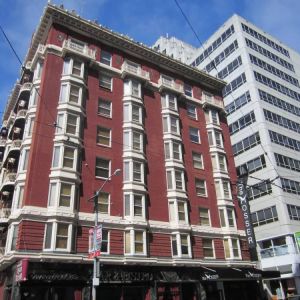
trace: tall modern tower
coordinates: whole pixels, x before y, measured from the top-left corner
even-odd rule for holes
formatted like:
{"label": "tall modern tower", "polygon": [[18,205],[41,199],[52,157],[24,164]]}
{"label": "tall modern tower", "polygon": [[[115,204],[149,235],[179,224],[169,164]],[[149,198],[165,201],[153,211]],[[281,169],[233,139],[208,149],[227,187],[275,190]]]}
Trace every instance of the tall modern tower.
{"label": "tall modern tower", "polygon": [[[192,59],[187,60],[186,55],[181,57],[182,61],[226,81],[227,85],[223,90],[224,101],[231,138],[236,168],[247,167],[249,172],[248,193],[252,214],[252,223],[255,229],[258,251],[262,269],[267,270],[279,270],[281,274],[280,280],[271,280],[269,288],[273,294],[277,293],[280,299],[294,293],[300,294],[300,264],[299,246],[300,218],[300,161],[299,157],[300,147],[300,56],[295,51],[239,16],[234,15],[227,21],[205,42],[204,46],[195,51]],[[160,38],[153,47],[159,51],[169,50],[167,38]],[[166,51],[167,55],[175,53],[173,48],[171,52]],[[177,44],[183,45],[177,39]]]}

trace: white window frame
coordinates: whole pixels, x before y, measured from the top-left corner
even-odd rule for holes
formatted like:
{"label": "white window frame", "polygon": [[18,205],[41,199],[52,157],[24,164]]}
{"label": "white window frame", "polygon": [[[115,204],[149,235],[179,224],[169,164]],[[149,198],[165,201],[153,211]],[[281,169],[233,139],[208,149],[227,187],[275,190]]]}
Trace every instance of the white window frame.
{"label": "white window frame", "polygon": [[177,97],[173,94],[169,93],[165,93],[161,95],[161,101],[162,109],[168,109],[174,111],[178,111]]}
{"label": "white window frame", "polygon": [[31,90],[31,92],[29,100],[28,108],[33,107],[35,107],[37,104],[39,96],[39,91],[40,87],[38,86],[33,86]]}
{"label": "white window frame", "polygon": [[29,116],[27,120],[26,121],[24,133],[24,138],[28,138],[32,137],[33,130],[35,121],[35,117],[33,116]]}
{"label": "white window frame", "polygon": [[[163,118],[163,131],[165,134],[167,133],[171,134],[180,135],[179,122],[179,118],[175,116],[171,115],[164,115]],[[174,121],[176,125],[176,129],[174,132],[172,124],[172,122],[174,126]]]}
{"label": "white window frame", "polygon": [[184,83],[184,94],[189,97],[193,97],[193,87],[191,85]]}
{"label": "white window frame", "polygon": [[[220,222],[221,227],[232,228],[236,228],[236,221],[235,212],[233,208],[229,207],[225,207],[223,208],[219,208],[219,212]],[[233,224],[231,226],[230,223],[229,219],[231,219]],[[229,217],[231,213],[232,218],[229,218]]]}
{"label": "white window frame", "polygon": [[[98,115],[104,117],[108,118],[112,118],[112,101],[101,98],[99,98],[98,101]],[[100,112],[101,104],[102,103],[109,104],[109,110],[109,114],[106,114],[102,112],[102,113]],[[108,108],[105,107],[104,109],[108,110]],[[103,110],[103,107],[102,108]]]}
{"label": "white window frame", "polygon": [[40,60],[37,61],[34,71],[33,80],[33,81],[38,80],[42,79],[41,78],[41,77],[43,70],[43,62]]}
{"label": "white window frame", "polygon": [[[68,135],[73,136],[79,137],[80,133],[80,116],[72,113],[63,112],[59,112],[57,116],[57,122],[56,133],[57,135],[64,134]],[[75,117],[76,117],[76,124],[74,125],[72,124],[73,127],[77,127],[75,129],[75,133],[73,133],[67,132],[68,120],[68,116]]]}
{"label": "white window frame", "polygon": [[[169,220],[171,223],[184,224],[188,224],[188,219],[187,202],[183,200],[173,199],[175,200],[169,200]],[[183,205],[183,209],[184,219],[182,220],[180,220],[180,216],[179,205]]]}
{"label": "white window frame", "polygon": [[[52,251],[67,252],[71,252],[73,235],[73,225],[69,223],[55,221],[53,222],[47,222],[45,225],[44,236],[43,247],[43,251]],[[57,239],[57,230],[59,225],[67,225],[68,227],[67,246],[66,248],[58,248],[56,247]],[[51,224],[52,226],[50,242],[50,247],[48,248],[46,248],[47,228],[48,224]]]}
{"label": "white window frame", "polygon": [[[127,129],[125,129],[123,135],[123,142],[124,150],[132,151],[133,152],[144,153],[144,148],[143,133],[137,130]],[[135,135],[139,135],[139,148],[135,147],[136,143],[135,142]]]}
{"label": "white window frame", "polygon": [[113,89],[113,78],[112,76],[105,73],[102,73],[102,71],[99,75],[99,85],[100,87],[110,91],[114,90]]}
{"label": "white window frame", "polygon": [[[124,80],[124,96],[132,96],[137,98],[141,98],[142,96],[142,87],[141,82],[140,82],[136,79],[129,78]],[[137,87],[137,92],[135,92],[136,90]],[[135,85],[137,86],[134,86]]]}
{"label": "white window frame", "polygon": [[[208,197],[207,189],[206,180],[199,178],[195,178],[195,185],[196,195],[199,197]],[[203,182],[204,184],[205,194],[201,194],[197,192],[197,190],[199,187],[197,186],[197,182]]]}
{"label": "white window frame", "polygon": [[[189,138],[192,143],[200,144],[201,142],[199,129],[191,126],[189,128]],[[195,138],[192,137],[197,137],[197,141],[193,139]]]}
{"label": "white window frame", "polygon": [[[164,146],[165,160],[174,160],[183,162],[182,161],[182,145],[181,143],[176,141],[169,140],[164,142]],[[178,152],[176,151],[175,146],[175,145],[178,146]],[[178,158],[176,157],[177,155],[175,154],[178,154]]]}
{"label": "white window frame", "polygon": [[[191,252],[191,243],[190,236],[189,234],[179,233],[174,233],[176,234],[172,234],[170,238],[171,238],[171,243],[172,257],[185,258],[190,258],[192,257]],[[185,236],[187,239],[187,244],[188,252],[187,254],[183,254],[182,251],[182,236]],[[176,240],[177,254],[174,254],[173,244],[172,240],[173,242],[174,237],[176,237]]]}
{"label": "white window frame", "polygon": [[[212,147],[224,148],[223,137],[221,131],[212,130],[208,130],[208,136],[209,146]],[[220,139],[220,145],[217,144],[217,140],[216,136],[219,135]],[[210,141],[209,134],[210,132],[211,134],[212,141]]]}
{"label": "white window frame", "polygon": [[[98,211],[100,215],[110,215],[110,203],[111,205],[110,196],[111,196],[110,193],[104,191],[100,191],[102,192],[99,192],[98,198],[97,202],[98,200]],[[102,202],[105,204],[103,205],[107,205],[107,212],[105,212],[101,211],[100,207],[101,203],[100,198],[101,200],[101,195],[106,195],[107,197],[107,203]]]}
{"label": "white window frame", "polygon": [[[72,76],[79,78],[84,78],[84,62],[79,59],[71,57],[66,57],[64,61],[63,71],[63,75],[67,75]],[[80,74],[78,75],[73,73],[73,70],[74,62],[78,63],[81,65],[80,68]]]}
{"label": "white window frame", "polygon": [[[146,247],[147,243],[146,236],[146,231],[144,230],[137,230],[132,229],[128,230],[125,230],[124,233],[124,255],[127,256],[133,256],[131,255],[138,256],[145,256],[147,253]],[[141,252],[136,252],[135,249],[135,233],[137,232],[142,233],[143,249],[143,251]],[[129,246],[129,251],[127,251],[126,243],[127,243],[126,237],[128,233],[129,239],[129,243],[128,248]]]}
{"label": "white window frame", "polygon": [[18,172],[26,172],[28,167],[30,151],[30,147],[24,147],[22,150],[20,155],[20,159],[18,167]]}
{"label": "white window frame", "polygon": [[[229,180],[221,179],[215,179],[215,187],[217,195],[217,199],[221,199],[232,200],[232,196],[230,182]],[[225,196],[225,185],[227,185],[228,189],[228,196]],[[217,190],[219,186],[219,196],[221,197],[218,197],[218,192]]]}
{"label": "white window frame", "polygon": [[[124,117],[124,122],[130,122],[134,124],[144,125],[143,124],[143,116],[142,109],[141,105],[140,105],[136,103],[124,103],[123,109]],[[135,120],[134,115],[134,109],[136,109],[137,107],[138,115],[138,121]]]}
{"label": "white window frame", "polygon": [[17,230],[17,233],[15,238],[16,242],[17,242],[19,234],[19,223],[14,222],[14,223],[11,224],[8,231],[7,236],[6,251],[7,253],[16,251],[16,249],[12,249],[13,242],[15,230]]}
{"label": "white window frame", "polygon": [[[111,138],[112,132],[111,128],[106,127],[102,126],[97,126],[97,137],[96,142],[97,140],[97,145],[100,145],[104,147],[111,147]],[[101,143],[99,140],[99,138],[100,138],[104,139],[103,138],[108,140],[108,144]],[[101,129],[107,132],[108,132],[108,136],[103,135],[103,134],[101,135],[99,134],[101,130]]]}
{"label": "white window frame", "polygon": [[[171,168],[166,170],[167,184],[167,189],[170,190],[174,190],[181,191],[185,192],[186,190],[184,176],[184,171],[179,169],[178,169]],[[176,181],[176,172],[180,172],[181,178],[181,183],[182,187],[181,189],[177,188]],[[171,186],[168,185],[171,184]]]}
{"label": "white window frame", "polygon": [[[204,168],[203,157],[202,153],[197,152],[193,151],[192,152],[193,167],[196,169],[200,169],[203,170]],[[196,165],[199,164],[199,167]]]}
{"label": "white window frame", "polygon": [[[144,176],[145,172],[144,167],[145,169],[144,163],[138,160],[128,159],[130,160],[124,160],[124,182],[132,182],[140,184],[143,184],[145,179]],[[136,163],[140,165],[140,175],[141,179],[140,181],[136,180],[134,180],[134,164]]]}
{"label": "white window frame", "polygon": [[[71,82],[63,82],[61,85],[60,92],[59,103],[67,103],[73,105],[77,105],[81,106],[83,102],[83,90],[81,86],[73,83]],[[78,88],[78,94],[77,101],[71,101],[71,91],[72,87]]]}
{"label": "white window frame", "polygon": [[189,103],[186,104],[187,116],[190,118],[196,120],[198,120],[197,107],[196,105]]}
{"label": "white window frame", "polygon": [[[210,209],[205,207],[199,207],[199,222],[200,226],[206,226],[210,227],[211,226],[211,222]],[[202,216],[201,218],[201,210],[206,210],[205,214],[207,211],[207,219],[205,216],[205,220],[209,219],[208,220],[208,224],[202,224],[201,221],[203,218]]]}
{"label": "white window frame", "polygon": [[[217,110],[211,110],[213,109],[209,110],[209,114],[210,122],[211,123],[215,125],[220,125],[220,123],[219,114]],[[215,117],[217,118],[214,118],[213,114],[215,113],[216,114]]]}
{"label": "white window frame", "polygon": [[[224,251],[225,259],[241,259],[241,252],[239,239],[234,238],[230,237],[224,237],[223,242]],[[237,248],[234,248],[238,251],[238,255],[236,256],[234,255],[233,242],[234,241],[235,241],[237,246]],[[225,241],[227,240],[228,242],[228,251],[230,256],[228,257],[226,254],[226,245]]]}
{"label": "white window frame", "polygon": [[100,63],[110,66],[112,65],[112,54],[109,52],[105,50],[102,50],[101,48],[100,55]]}
{"label": "white window frame", "polygon": [[[76,186],[74,183],[66,181],[57,181],[51,180],[49,185],[48,196],[48,208],[58,209],[63,210],[73,211],[75,206],[76,190]],[[64,206],[59,204],[62,194],[62,188],[63,184],[71,186],[70,195],[70,205],[68,206]]]}
{"label": "white window frame", "polygon": [[[51,168],[54,169],[66,169],[70,170],[77,171],[78,161],[78,148],[63,144],[54,144],[53,152],[52,157],[52,161]],[[74,150],[73,163],[72,167],[71,168],[66,166],[64,166],[64,163],[66,148],[70,148],[70,149]]]}
{"label": "white window frame", "polygon": [[[100,157],[96,157],[95,164],[95,174],[96,178],[108,179],[111,175],[111,160],[107,158]],[[97,172],[96,171],[97,169],[104,170],[108,170],[108,174],[107,177],[97,176]],[[102,167],[97,164],[97,160],[98,161],[100,160],[108,162],[108,168],[106,168]]]}
{"label": "white window frame", "polygon": [[[204,258],[213,259],[215,258],[215,246],[214,239],[210,238],[208,238],[204,237],[202,240],[203,254]],[[212,252],[213,256],[205,256],[204,249],[208,249],[212,250]],[[204,240],[211,241],[211,247],[204,247]]]}
{"label": "white window frame", "polygon": [[22,207],[23,202],[24,198],[25,183],[21,183],[23,184],[17,184],[15,188],[15,191],[13,196],[12,207],[13,210],[21,209]]}
{"label": "white window frame", "polygon": [[[145,205],[145,195],[140,193],[135,192],[131,192],[129,193],[124,193],[124,217],[127,219],[140,219],[145,220],[146,216]],[[135,202],[135,196],[141,197],[141,215],[136,215],[135,212],[135,207],[137,206]]]}

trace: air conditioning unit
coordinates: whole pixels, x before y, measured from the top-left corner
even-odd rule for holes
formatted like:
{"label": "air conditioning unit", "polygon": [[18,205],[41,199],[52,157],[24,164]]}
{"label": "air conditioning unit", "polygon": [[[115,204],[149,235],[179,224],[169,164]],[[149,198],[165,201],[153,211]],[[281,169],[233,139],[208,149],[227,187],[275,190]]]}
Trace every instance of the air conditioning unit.
{"label": "air conditioning unit", "polygon": [[21,132],[21,128],[17,127],[14,128],[14,133],[17,134],[19,134]]}
{"label": "air conditioning unit", "polygon": [[26,104],[26,101],[24,100],[20,100],[18,106],[22,108],[24,108]]}
{"label": "air conditioning unit", "polygon": [[16,160],[15,158],[9,158],[8,161],[9,164],[14,164]]}

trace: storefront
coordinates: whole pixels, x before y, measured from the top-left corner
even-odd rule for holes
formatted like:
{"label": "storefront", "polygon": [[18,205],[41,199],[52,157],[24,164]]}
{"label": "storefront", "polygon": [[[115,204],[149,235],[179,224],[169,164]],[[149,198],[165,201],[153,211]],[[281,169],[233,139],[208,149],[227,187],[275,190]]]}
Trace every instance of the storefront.
{"label": "storefront", "polygon": [[[97,299],[122,300],[204,300],[254,300],[263,299],[262,279],[266,276],[273,276],[278,274],[265,273],[260,270],[252,268],[182,267],[140,266],[133,266],[101,265],[100,280],[100,285],[97,289]],[[27,299],[36,300],[91,300],[92,265],[82,264],[48,263],[28,262],[23,260],[14,265],[12,275],[7,281],[5,300],[23,300]]]}

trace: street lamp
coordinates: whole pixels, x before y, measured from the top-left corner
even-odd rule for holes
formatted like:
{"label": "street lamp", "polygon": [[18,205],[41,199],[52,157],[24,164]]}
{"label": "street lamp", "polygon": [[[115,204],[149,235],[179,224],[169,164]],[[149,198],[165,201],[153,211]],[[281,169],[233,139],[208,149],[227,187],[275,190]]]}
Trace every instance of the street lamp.
{"label": "street lamp", "polygon": [[[98,224],[98,197],[100,193],[105,185],[113,176],[118,175],[121,171],[121,169],[116,169],[103,183],[99,189],[95,192],[94,196],[88,199],[88,201],[94,200],[94,209],[95,213],[94,224],[94,231],[93,238],[94,248],[96,244],[96,231]],[[93,279],[92,283],[93,287],[92,294],[92,300],[96,300],[96,287],[99,286],[99,278],[97,278],[97,257],[95,254],[93,262]]]}

